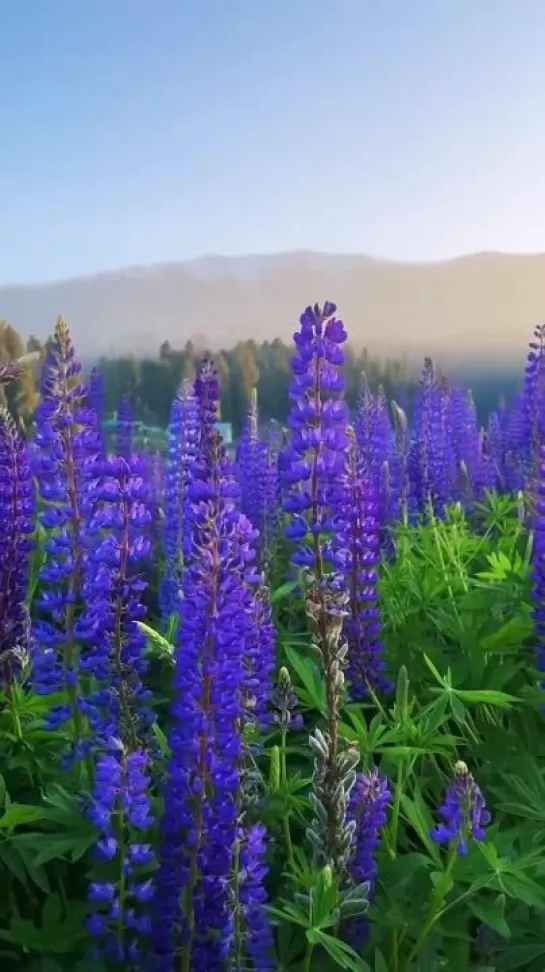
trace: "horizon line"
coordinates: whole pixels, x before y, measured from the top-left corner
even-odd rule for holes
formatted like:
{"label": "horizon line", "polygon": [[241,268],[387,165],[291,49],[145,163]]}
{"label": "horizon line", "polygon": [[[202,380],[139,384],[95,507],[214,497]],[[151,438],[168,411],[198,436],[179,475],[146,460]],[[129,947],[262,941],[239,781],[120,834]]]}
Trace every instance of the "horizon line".
{"label": "horizon line", "polygon": [[132,264],[106,269],[97,269],[70,276],[41,280],[31,280],[20,282],[0,282],[0,290],[15,290],[52,288],[66,284],[87,282],[101,278],[132,274],[137,275],[152,271],[165,270],[211,261],[221,261],[226,263],[244,260],[261,260],[291,257],[322,257],[334,259],[360,259],[371,263],[394,266],[413,267],[426,267],[439,266],[477,258],[536,258],[545,255],[545,250],[529,251],[481,250],[433,259],[405,259],[369,254],[358,251],[349,251],[335,252],[301,248],[293,250],[232,254],[209,253],[177,259],[159,260],[155,262]]}

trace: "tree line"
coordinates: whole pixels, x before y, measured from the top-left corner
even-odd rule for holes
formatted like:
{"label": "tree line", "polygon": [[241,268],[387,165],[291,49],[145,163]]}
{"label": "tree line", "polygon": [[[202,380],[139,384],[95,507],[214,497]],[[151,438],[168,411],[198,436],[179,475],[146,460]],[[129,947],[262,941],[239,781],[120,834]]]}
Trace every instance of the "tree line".
{"label": "tree line", "polygon": [[[205,351],[189,340],[179,349],[164,341],[155,356],[140,358],[130,355],[103,357],[97,364],[103,377],[106,415],[114,415],[121,397],[127,397],[133,405],[136,418],[148,425],[166,427],[176,389],[184,378],[193,378]],[[232,422],[235,432],[239,432],[244,420],[252,388],[257,386],[260,415],[263,421],[273,418],[285,422],[289,406],[290,360],[294,349],[280,339],[259,344],[253,340],[238,341],[232,348],[213,353],[221,379],[221,418]],[[419,375],[418,370],[404,359],[380,359],[372,356],[366,348],[360,349],[347,346],[345,370],[348,403],[354,407],[359,392],[363,373],[374,391],[382,384],[387,400],[395,399],[403,408],[410,410]],[[31,418],[38,400],[39,367],[26,371],[20,380],[0,390],[13,414],[25,423]],[[26,342],[11,325],[0,322],[0,360],[12,360],[29,351],[40,351],[45,356],[48,344],[32,337]],[[499,391],[509,391],[514,384],[511,376],[505,380],[483,374],[482,379],[472,382],[475,401],[479,412],[484,415],[497,406]]]}

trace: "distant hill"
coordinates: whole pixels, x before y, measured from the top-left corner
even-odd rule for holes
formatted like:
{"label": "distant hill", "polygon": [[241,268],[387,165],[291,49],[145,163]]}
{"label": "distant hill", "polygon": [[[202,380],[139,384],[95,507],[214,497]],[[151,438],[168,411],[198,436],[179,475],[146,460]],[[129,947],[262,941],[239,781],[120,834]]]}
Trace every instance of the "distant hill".
{"label": "distant hill", "polygon": [[206,335],[211,348],[233,345],[238,339],[290,339],[303,306],[312,301],[336,300],[354,345],[365,345],[375,354],[405,354],[412,359],[428,353],[446,362],[482,362],[500,366],[520,363],[533,329],[545,315],[545,254],[525,255],[482,253],[436,263],[401,263],[354,255],[332,255],[305,251],[261,256],[227,257],[209,256],[183,262],[124,269],[55,283],[0,287],[0,318],[8,321],[26,337],[33,333],[44,339],[51,331],[57,316],[62,314],[70,325],[79,353],[87,357],[111,352],[155,353],[163,339],[179,346],[194,335]]}

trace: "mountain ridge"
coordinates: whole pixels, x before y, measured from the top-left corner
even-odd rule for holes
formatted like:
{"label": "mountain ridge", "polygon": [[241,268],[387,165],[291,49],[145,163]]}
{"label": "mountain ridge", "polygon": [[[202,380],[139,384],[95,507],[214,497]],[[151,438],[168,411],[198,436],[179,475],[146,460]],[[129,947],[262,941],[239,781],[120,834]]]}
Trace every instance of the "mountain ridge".
{"label": "mountain ridge", "polygon": [[113,353],[155,354],[164,339],[179,346],[195,334],[205,334],[212,350],[252,337],[256,340],[290,339],[302,308],[311,301],[335,300],[354,345],[366,345],[372,353],[404,355],[414,359],[426,353],[449,360],[522,357],[534,327],[541,322],[545,308],[545,253],[513,254],[500,251],[473,253],[436,261],[396,261],[364,254],[329,254],[307,249],[269,254],[251,254],[232,257],[212,254],[191,259],[102,271],[58,281],[0,285],[0,318],[8,321],[26,338],[32,333],[43,340],[52,330],[56,316],[63,315],[69,324],[79,353],[86,356]]}

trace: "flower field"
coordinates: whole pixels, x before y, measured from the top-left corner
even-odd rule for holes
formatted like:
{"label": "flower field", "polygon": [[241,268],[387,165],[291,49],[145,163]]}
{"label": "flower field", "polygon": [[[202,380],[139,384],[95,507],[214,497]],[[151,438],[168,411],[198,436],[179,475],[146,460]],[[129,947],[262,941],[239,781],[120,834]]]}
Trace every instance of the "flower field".
{"label": "flower field", "polygon": [[[184,380],[173,404],[165,456],[134,447],[131,405],[120,403],[114,452],[105,449],[101,379],[95,370],[86,384],[67,328],[60,319],[43,365],[40,398],[30,433],[25,436],[6,409],[0,410],[0,969],[33,972],[336,972],[494,972],[545,969],[545,696],[541,683],[545,660],[545,328],[536,330],[517,398],[492,414],[481,431],[470,393],[439,378],[427,359],[411,416],[364,380],[356,412],[350,415],[343,396],[344,326],[330,303],[305,309],[294,337],[289,425],[261,428],[255,396],[234,457],[227,455],[217,429],[220,379],[211,359],[204,359],[195,381]],[[0,364],[0,385],[16,380],[27,360]]]}

